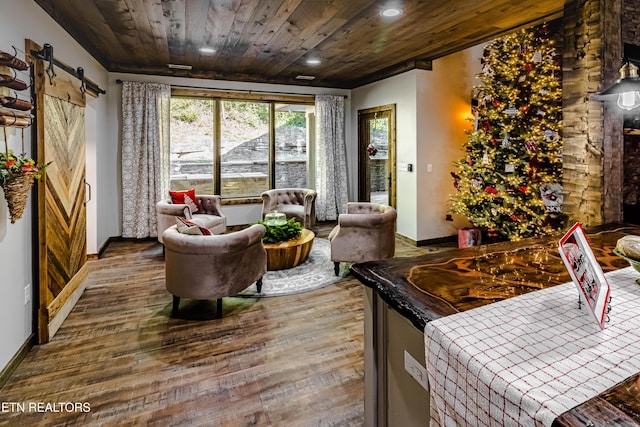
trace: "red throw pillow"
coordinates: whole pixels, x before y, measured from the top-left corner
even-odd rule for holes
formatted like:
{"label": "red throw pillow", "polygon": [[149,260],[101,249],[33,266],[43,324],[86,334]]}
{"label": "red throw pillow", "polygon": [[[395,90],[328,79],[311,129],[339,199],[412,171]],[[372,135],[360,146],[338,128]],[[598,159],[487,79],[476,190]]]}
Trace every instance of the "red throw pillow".
{"label": "red throw pillow", "polygon": [[183,191],[169,191],[170,196],[173,204],[184,204],[188,205],[192,213],[199,212],[200,208],[194,189],[191,189]]}
{"label": "red throw pillow", "polygon": [[197,224],[191,221],[190,221],[183,217],[176,217],[176,223],[178,231],[183,234],[196,235],[211,235],[212,233],[206,227],[201,227]]}

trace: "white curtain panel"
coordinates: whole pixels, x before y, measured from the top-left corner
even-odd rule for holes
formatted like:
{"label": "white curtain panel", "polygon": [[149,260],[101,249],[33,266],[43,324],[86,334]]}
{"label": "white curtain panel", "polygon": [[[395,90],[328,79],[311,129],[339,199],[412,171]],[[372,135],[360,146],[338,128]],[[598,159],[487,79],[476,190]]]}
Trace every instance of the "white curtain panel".
{"label": "white curtain panel", "polygon": [[332,95],[316,95],[315,99],[316,123],[316,190],[318,194],[316,201],[316,218],[321,221],[336,220],[339,214],[345,212],[348,198],[347,185],[346,150],[344,128],[344,96]]}
{"label": "white curtain panel", "polygon": [[169,140],[170,86],[162,84],[134,82],[123,82],[122,97],[122,210],[122,237],[131,238],[157,237],[157,225],[155,205],[162,198],[166,198],[168,194],[169,172]]}

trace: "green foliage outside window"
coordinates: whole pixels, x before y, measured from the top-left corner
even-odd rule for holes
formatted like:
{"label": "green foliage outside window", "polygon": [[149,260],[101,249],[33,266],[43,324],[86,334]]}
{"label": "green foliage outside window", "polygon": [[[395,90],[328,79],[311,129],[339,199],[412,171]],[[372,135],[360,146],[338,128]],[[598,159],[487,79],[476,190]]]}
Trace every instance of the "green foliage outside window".
{"label": "green foliage outside window", "polygon": [[287,126],[306,127],[306,115],[304,112],[296,111],[278,111],[276,114],[276,127]]}

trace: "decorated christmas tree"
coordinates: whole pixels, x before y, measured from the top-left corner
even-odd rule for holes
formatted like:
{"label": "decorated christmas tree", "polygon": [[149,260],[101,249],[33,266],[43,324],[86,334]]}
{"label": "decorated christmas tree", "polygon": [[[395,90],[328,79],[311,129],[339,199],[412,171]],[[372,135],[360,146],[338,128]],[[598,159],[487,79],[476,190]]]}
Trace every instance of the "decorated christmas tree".
{"label": "decorated christmas tree", "polygon": [[559,58],[547,26],[541,26],[526,30],[522,30],[494,41],[486,46],[482,60],[483,72],[478,76],[483,84],[473,90],[474,127],[468,133],[469,138],[465,145],[466,156],[455,164],[458,170],[452,174],[457,192],[451,196],[451,212],[466,216],[473,225],[510,240],[549,234],[561,226],[562,197],[561,184],[562,165],[561,114],[561,72]]}

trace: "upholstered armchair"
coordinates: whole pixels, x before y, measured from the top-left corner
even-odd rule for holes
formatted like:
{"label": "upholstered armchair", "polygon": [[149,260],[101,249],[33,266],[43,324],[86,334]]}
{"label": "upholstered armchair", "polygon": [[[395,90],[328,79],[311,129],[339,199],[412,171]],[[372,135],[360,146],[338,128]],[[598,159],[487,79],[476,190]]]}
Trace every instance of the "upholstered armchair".
{"label": "upholstered armchair", "polygon": [[389,206],[374,203],[356,202],[348,202],[347,207],[347,213],[338,215],[338,224],[329,235],[331,251],[331,259],[334,263],[334,271],[338,276],[340,262],[349,262],[356,263],[381,260],[393,257],[395,252],[395,233],[397,213],[395,209]]}
{"label": "upholstered armchair", "polygon": [[295,218],[297,222],[301,223],[304,228],[311,229],[315,226],[316,217],[315,212],[315,202],[317,195],[316,191],[309,189],[287,188],[269,190],[262,193],[263,204],[262,213],[262,219],[268,213],[276,211],[286,214],[287,219]]}
{"label": "upholstered armchair", "polygon": [[261,242],[266,230],[263,225],[255,224],[243,230],[226,234],[205,236],[197,235],[181,234],[175,225],[164,231],[166,289],[173,295],[173,313],[177,312],[181,298],[201,300],[217,299],[217,316],[222,317],[222,297],[235,295],[255,282],[260,293],[262,285],[262,278],[267,270],[267,254]]}
{"label": "upholstered armchair", "polygon": [[217,195],[202,195],[197,197],[200,206],[200,210],[194,213],[187,204],[173,204],[170,199],[162,200],[156,204],[157,222],[157,237],[159,242],[163,244],[163,232],[170,227],[176,224],[176,217],[181,216],[186,218],[192,220],[199,225],[208,229],[214,234],[223,234],[226,230],[226,217],[222,211],[220,202],[221,197]]}

